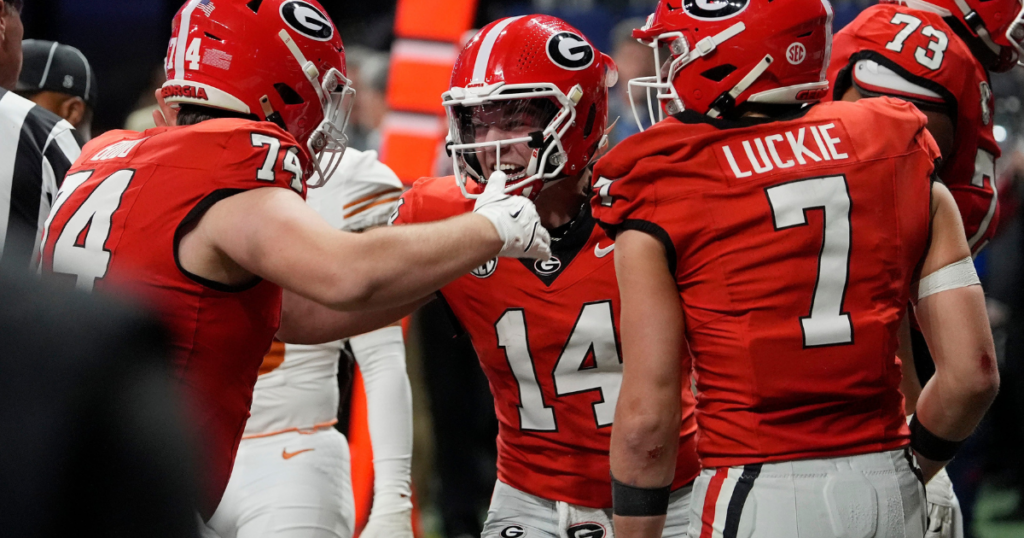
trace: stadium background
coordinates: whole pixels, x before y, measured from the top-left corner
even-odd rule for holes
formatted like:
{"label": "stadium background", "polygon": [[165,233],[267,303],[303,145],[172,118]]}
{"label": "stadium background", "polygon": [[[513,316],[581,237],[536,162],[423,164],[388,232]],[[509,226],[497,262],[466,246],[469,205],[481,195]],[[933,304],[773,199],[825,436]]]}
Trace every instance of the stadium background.
{"label": "stadium background", "polygon": [[[650,55],[623,37],[624,21],[650,13],[656,0],[488,0],[478,3],[474,0],[321,0],[339,27],[347,48],[358,93],[353,130],[353,147],[382,150],[383,157],[407,182],[418,176],[445,171],[446,161],[434,158],[443,123],[437,115],[439,96],[407,83],[424,76],[441,85],[462,33],[504,16],[543,11],[563,18],[583,31],[603,51],[614,55],[624,79],[651,69]],[[968,535],[987,538],[1024,536],[1024,464],[1017,450],[1024,440],[1024,347],[1024,297],[1021,293],[1021,231],[1017,211],[1024,187],[1024,113],[1021,109],[1024,69],[992,77],[996,103],[996,135],[1004,154],[998,165],[1003,211],[1000,236],[976,260],[986,285],[1003,377],[1002,393],[985,423],[950,469],[968,519]],[[414,459],[414,482],[424,536],[454,538],[473,531],[471,521],[485,509],[493,479],[493,440],[496,429],[486,384],[464,346],[430,315],[422,315],[411,324],[409,361],[415,394],[416,452]],[[78,47],[93,64],[101,92],[94,122],[94,134],[121,127],[145,128],[153,91],[162,78],[162,62],[170,34],[169,23],[182,0],[27,0],[24,16],[27,38],[55,40]],[[868,0],[834,1],[836,32],[872,2]],[[621,137],[631,130],[626,96],[614,94],[612,112],[623,117],[617,128]]]}

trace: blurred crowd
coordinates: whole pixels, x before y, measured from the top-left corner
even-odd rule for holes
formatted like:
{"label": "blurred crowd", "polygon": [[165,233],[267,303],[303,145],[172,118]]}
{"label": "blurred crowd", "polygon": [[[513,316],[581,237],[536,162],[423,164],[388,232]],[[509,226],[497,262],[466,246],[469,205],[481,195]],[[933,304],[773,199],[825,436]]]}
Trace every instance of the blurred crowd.
{"label": "blurred crowd", "polygon": [[[949,468],[967,520],[968,536],[1024,536],[1024,461],[1015,450],[1024,445],[1024,223],[1024,69],[993,76],[992,87],[996,97],[995,133],[1005,155],[997,162],[1001,209],[1000,234],[976,260],[989,300],[989,312],[997,342],[1003,390],[982,427]],[[496,422],[488,388],[467,339],[448,324],[439,301],[420,311],[412,324],[409,357],[414,394],[415,432],[414,485],[427,535],[455,538],[478,535],[494,480]],[[49,38],[78,46],[94,63],[98,87],[78,98],[73,92],[30,92],[77,125],[92,125],[93,135],[111,128],[142,130],[153,126],[154,93],[165,80],[161,60],[169,31],[165,23],[177,8],[177,1],[37,1],[26,17],[26,37]],[[654,0],[537,0],[513,2],[481,2],[477,27],[500,17],[535,12],[552,13],[568,21],[593,39],[618,64],[619,84],[612,90],[609,123],[615,122],[610,135],[613,145],[638,131],[629,99],[626,80],[654,74],[651,50],[633,39],[631,33],[653,8]],[[381,125],[388,111],[387,89],[394,0],[374,3],[324,0],[345,38],[349,75],[358,91],[348,131],[351,147],[362,150],[379,150],[381,142]],[[836,1],[836,31],[874,0]],[[81,27],[99,21],[127,29],[103,43],[85,37],[97,31]],[[36,76],[28,68],[23,76]]]}

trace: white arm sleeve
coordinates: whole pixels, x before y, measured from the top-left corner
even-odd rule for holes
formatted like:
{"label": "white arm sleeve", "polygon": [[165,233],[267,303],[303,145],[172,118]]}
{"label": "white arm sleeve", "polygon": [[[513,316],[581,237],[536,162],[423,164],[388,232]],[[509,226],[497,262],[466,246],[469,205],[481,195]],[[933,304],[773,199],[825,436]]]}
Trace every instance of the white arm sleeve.
{"label": "white arm sleeve", "polygon": [[412,412],[411,388],[406,371],[404,341],[401,327],[387,327],[373,332],[351,338],[349,342],[363,378],[367,401],[368,422],[372,448],[375,475],[374,482],[374,498],[370,517],[410,511],[412,507],[411,494]]}

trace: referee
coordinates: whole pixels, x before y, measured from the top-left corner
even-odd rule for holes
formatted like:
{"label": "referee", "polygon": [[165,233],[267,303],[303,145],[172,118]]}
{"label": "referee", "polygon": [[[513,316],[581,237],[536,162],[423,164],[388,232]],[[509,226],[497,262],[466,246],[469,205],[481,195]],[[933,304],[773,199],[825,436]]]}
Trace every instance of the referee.
{"label": "referee", "polygon": [[0,265],[28,269],[34,268],[41,231],[55,195],[67,172],[80,153],[71,125],[54,114],[13,93],[21,70],[23,28],[20,15],[25,0],[0,0]]}
{"label": "referee", "polygon": [[91,138],[91,125],[97,100],[98,90],[95,75],[87,59],[77,48],[55,42],[29,39],[23,42],[23,63],[16,90],[17,94],[56,114],[73,126],[76,138],[83,147]]}

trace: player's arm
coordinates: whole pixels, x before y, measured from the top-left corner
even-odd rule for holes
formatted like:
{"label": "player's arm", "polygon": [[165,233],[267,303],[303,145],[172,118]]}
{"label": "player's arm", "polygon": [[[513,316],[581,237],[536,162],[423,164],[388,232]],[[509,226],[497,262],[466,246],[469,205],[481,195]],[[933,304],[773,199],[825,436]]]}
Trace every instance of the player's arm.
{"label": "player's arm", "polygon": [[435,223],[376,229],[359,235],[335,230],[293,192],[279,188],[261,188],[238,193],[213,204],[179,245],[179,257],[187,258],[199,257],[210,273],[199,275],[219,283],[236,277],[239,269],[271,281],[299,295],[338,310],[361,310],[399,307],[426,295],[497,255],[543,258],[550,256],[549,236],[540,224],[535,207],[524,198],[502,195],[503,181],[498,181],[479,198],[474,212]]}
{"label": "player's arm", "polygon": [[349,344],[359,366],[366,392],[368,423],[373,455],[374,475],[374,497],[369,520],[361,535],[366,538],[412,538],[411,464],[412,450],[412,395],[406,368],[405,347],[401,325],[396,325],[350,338]]}
{"label": "player's arm", "polygon": [[946,187],[936,181],[932,188],[932,220],[931,241],[920,272],[921,277],[912,288],[912,297],[918,298],[916,314],[934,360],[936,372],[920,394],[912,427],[912,445],[927,479],[934,475],[954,454],[957,446],[973,432],[995,397],[1000,383],[993,341],[985,306],[984,294],[976,275],[956,203]]}
{"label": "player's arm", "polygon": [[666,252],[659,240],[644,232],[626,229],[616,237],[615,263],[621,298],[621,329],[623,356],[623,378],[612,431],[610,455],[613,480],[614,523],[617,537],[661,537],[677,457],[681,410],[682,357],[684,321],[677,287],[666,260]]}
{"label": "player's arm", "polygon": [[390,325],[411,314],[421,306],[433,300],[435,296],[431,295],[408,304],[386,309],[365,311],[338,311],[286,290],[283,295],[282,313],[280,327],[276,337],[283,342],[293,344],[320,344],[367,333]]}

